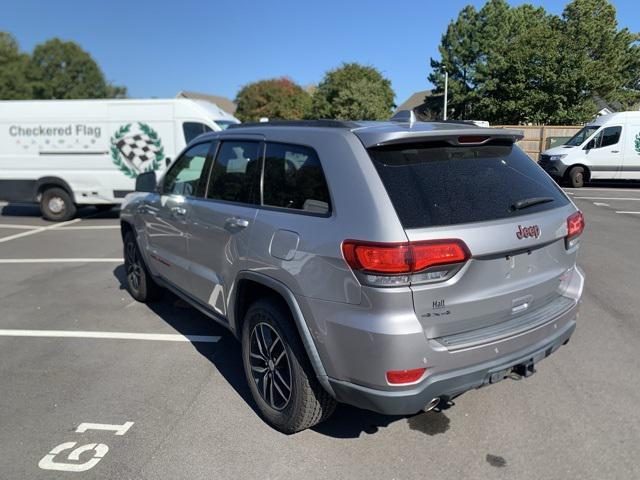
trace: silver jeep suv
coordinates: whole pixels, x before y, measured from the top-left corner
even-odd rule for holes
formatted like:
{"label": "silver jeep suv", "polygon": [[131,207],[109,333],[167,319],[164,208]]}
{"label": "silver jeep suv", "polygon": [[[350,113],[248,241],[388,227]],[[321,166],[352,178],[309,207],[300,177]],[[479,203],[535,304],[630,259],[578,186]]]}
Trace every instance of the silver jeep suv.
{"label": "silver jeep suv", "polygon": [[442,406],[463,392],[515,376],[533,375],[535,365],[568,341],[573,332],[584,278],[575,261],[584,222],[582,214],[549,177],[513,143],[522,136],[519,131],[484,128],[458,122],[346,122],[325,120],[248,124],[198,137],[182,152],[158,183],[153,172],[138,176],[136,191],[127,197],[120,213],[129,293],[139,301],[150,301],[165,287],[229,330],[241,341],[244,369],[256,406],[268,423],[287,434],[307,428],[329,417],[338,401],[387,414],[410,414]]}

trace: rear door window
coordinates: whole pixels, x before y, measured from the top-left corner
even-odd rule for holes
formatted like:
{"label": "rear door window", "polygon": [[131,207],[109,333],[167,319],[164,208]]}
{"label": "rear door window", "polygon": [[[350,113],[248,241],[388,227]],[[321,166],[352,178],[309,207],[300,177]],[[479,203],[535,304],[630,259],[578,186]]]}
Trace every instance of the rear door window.
{"label": "rear door window", "polygon": [[259,189],[261,157],[261,142],[245,141],[223,141],[219,149],[218,154],[212,166],[207,194],[207,198],[247,204],[259,204]]}
{"label": "rear door window", "polygon": [[[369,153],[404,227],[408,229],[459,224],[501,219],[536,213],[565,205],[569,202],[552,179],[521,150],[508,142],[495,141],[481,146],[454,146],[444,142],[401,144],[371,148]],[[519,200],[546,197],[550,201],[519,209],[513,208]]]}
{"label": "rear door window", "polygon": [[318,156],[314,150],[308,147],[281,143],[267,143],[265,158],[263,193],[263,205],[283,208],[321,215],[328,215],[331,210],[330,198],[325,177]]}

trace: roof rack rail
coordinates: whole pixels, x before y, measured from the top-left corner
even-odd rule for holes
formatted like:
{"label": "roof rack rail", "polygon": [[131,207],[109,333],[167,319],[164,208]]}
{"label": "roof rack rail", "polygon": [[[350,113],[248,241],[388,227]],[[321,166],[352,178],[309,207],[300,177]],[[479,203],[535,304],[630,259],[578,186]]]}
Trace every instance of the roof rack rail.
{"label": "roof rack rail", "polygon": [[336,128],[343,128],[350,129],[360,127],[357,123],[349,121],[334,120],[328,119],[319,119],[317,120],[273,120],[266,122],[249,122],[229,125],[228,129],[234,129],[254,127],[313,127]]}

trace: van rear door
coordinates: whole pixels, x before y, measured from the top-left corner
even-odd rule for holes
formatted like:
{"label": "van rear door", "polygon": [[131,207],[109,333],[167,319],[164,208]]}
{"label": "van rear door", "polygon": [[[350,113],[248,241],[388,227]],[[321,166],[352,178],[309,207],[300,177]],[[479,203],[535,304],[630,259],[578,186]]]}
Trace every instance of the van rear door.
{"label": "van rear door", "polygon": [[577,212],[574,206],[550,177],[509,139],[473,139],[483,143],[460,145],[457,140],[423,141],[369,147],[369,153],[382,180],[410,242],[414,243],[438,240],[461,240],[468,248],[471,258],[459,265],[432,268],[412,276],[411,286],[415,311],[428,338],[443,338],[454,342],[480,331],[488,334],[537,321],[546,321],[574,306],[574,301],[563,295],[568,275],[575,264],[576,247],[566,243],[568,217]]}

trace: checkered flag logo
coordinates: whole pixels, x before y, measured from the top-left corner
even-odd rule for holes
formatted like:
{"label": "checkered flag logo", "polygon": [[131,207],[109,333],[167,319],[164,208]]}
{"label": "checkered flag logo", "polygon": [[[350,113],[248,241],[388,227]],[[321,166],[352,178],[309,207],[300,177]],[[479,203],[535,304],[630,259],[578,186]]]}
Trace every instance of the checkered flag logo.
{"label": "checkered flag logo", "polygon": [[132,124],[127,124],[122,126],[116,131],[111,139],[111,154],[114,164],[127,176],[131,178],[136,178],[138,174],[146,172],[158,170],[164,157],[164,150],[160,139],[157,133],[148,125],[139,121],[137,124],[138,133],[131,134],[131,130]]}

